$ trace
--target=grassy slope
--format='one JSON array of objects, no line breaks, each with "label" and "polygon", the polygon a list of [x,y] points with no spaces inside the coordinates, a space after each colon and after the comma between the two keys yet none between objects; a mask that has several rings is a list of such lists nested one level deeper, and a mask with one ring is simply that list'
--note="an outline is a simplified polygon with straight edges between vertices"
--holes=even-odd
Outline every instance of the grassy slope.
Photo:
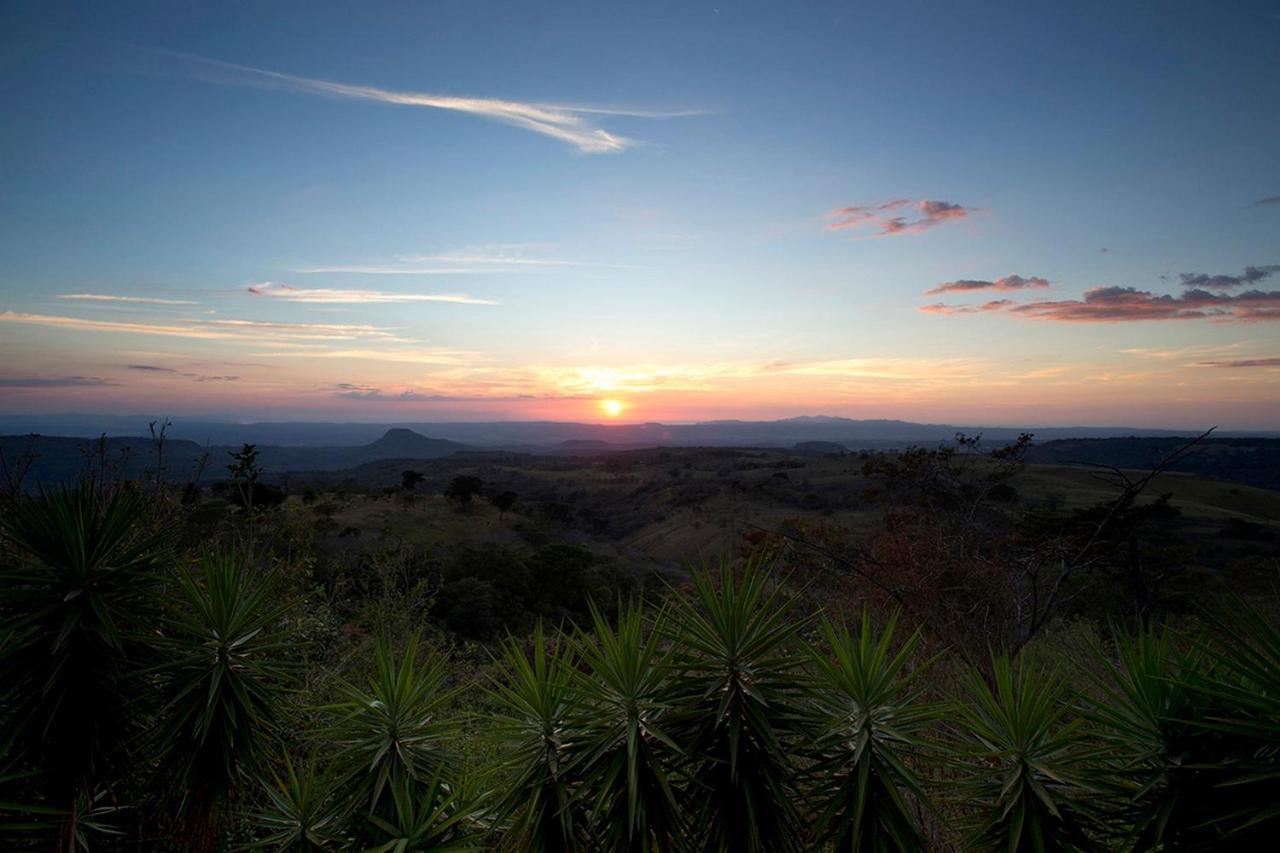
[{"label": "grassy slope", "polygon": [[[1154,500],[1164,493],[1172,493],[1172,502],[1182,508],[1184,517],[1219,520],[1234,517],[1257,522],[1280,522],[1280,492],[1186,474],[1169,472],[1158,477],[1149,487],[1145,494],[1147,499]],[[1027,495],[1060,495],[1067,507],[1085,506],[1112,498],[1116,490],[1099,481],[1090,469],[1068,466],[1030,465],[1015,483]],[[1129,476],[1138,477],[1143,472],[1131,471]]]},{"label": "grassy slope", "polygon": [[[802,458],[764,450],[734,453],[684,450],[571,460],[528,457],[493,462],[437,461],[426,490],[438,490],[455,473],[480,474],[495,489],[513,488],[527,504],[552,499],[573,505],[575,518],[568,528],[551,527],[553,537],[586,543],[599,553],[678,566],[689,560],[721,554],[736,547],[751,526],[777,528],[785,519],[799,517],[857,528],[878,518],[879,508],[859,498],[868,485],[857,458]],[[350,497],[334,520],[339,526],[360,529],[361,536],[347,541],[362,548],[402,541],[409,544],[497,542],[516,545],[531,519],[515,511],[502,518],[488,502],[480,501],[464,514],[437,494],[421,494],[407,512],[397,498]],[[1145,501],[1170,492],[1189,529],[1211,537],[1230,517],[1280,527],[1280,492],[1171,472],[1151,483]],[[1013,482],[1025,501],[1057,500],[1063,508],[1081,507],[1112,499],[1116,492],[1083,467],[1031,464]],[[382,479],[399,480],[394,464]]]}]

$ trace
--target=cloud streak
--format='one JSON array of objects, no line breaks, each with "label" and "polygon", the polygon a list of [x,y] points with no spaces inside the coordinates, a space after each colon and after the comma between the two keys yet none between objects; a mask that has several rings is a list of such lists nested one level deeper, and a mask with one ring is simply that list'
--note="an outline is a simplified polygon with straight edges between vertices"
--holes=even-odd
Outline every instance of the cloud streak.
[{"label": "cloud streak", "polygon": [[3,310],[0,314],[0,322],[84,331],[156,336],[221,341],[240,341],[256,343],[273,342],[280,345],[316,342],[371,340],[387,343],[401,343],[412,342],[387,329],[370,325],[270,322],[243,320],[191,320],[164,324],[100,320],[54,315],[29,314]]},{"label": "cloud streak", "polygon": [[1004,299],[999,299],[976,305],[949,305],[942,303],[938,303],[922,306],[918,310],[927,313],[932,313],[946,315],[955,315],[980,313],[1004,310],[1016,304],[1012,300]]},{"label": "cloud streak", "polygon": [[959,280],[941,283],[925,292],[926,295],[934,295],[951,292],[966,292],[982,290],[1013,291],[1028,289],[1048,288],[1050,284],[1048,280],[1040,277],[1033,276],[1026,278],[1015,274],[992,280]]},{"label": "cloud streak", "polygon": [[598,125],[597,117],[623,117],[657,119],[697,115],[697,111],[653,111],[516,101],[503,99],[453,96],[422,92],[402,91],[309,78],[192,56],[181,56],[209,72],[200,76],[213,82],[235,85],[250,85],[341,98],[462,113],[487,118],[558,140],[585,154],[602,154],[622,152],[637,145],[637,141],[611,132]]},{"label": "cloud streak", "polygon": [[320,304],[362,304],[432,302],[474,305],[498,305],[498,301],[461,294],[448,294],[398,293],[359,289],[299,288],[284,283],[264,282],[247,287],[248,292],[257,296],[265,296],[299,303]]},{"label": "cloud streak", "polygon": [[165,374],[190,378],[200,382],[239,381],[242,377],[234,375],[208,375],[185,371],[167,367],[143,364],[127,364],[126,369],[139,372]]},{"label": "cloud streak", "polygon": [[158,298],[86,293],[75,293],[71,294],[61,294],[56,297],[61,300],[77,301],[108,302],[157,305],[193,305],[198,303],[192,301]]},{"label": "cloud streak", "polygon": [[519,251],[511,251],[522,247],[496,247],[431,254],[403,254],[395,256],[395,263],[340,264],[316,265],[293,268],[292,272],[302,274],[426,275],[474,275],[511,273],[569,267],[598,267],[616,269],[632,269],[629,265],[606,264],[550,258],[531,257]]},{"label": "cloud streak", "polygon": [[118,383],[111,380],[97,377],[75,376],[62,376],[60,377],[0,377],[0,388],[24,389],[94,387],[117,385]]},{"label": "cloud streak", "polygon": [[353,348],[288,351],[270,351],[254,353],[255,358],[301,358],[312,359],[321,358],[351,360],[364,360],[391,363],[427,365],[471,365],[479,358],[477,353],[443,347],[416,347],[389,349],[363,349]]},{"label": "cloud streak", "polygon": [[[837,209],[828,214],[828,222],[825,227],[827,231],[868,229],[875,231],[871,236],[882,237],[917,234],[947,222],[958,221],[976,213],[977,209],[946,201],[922,199],[916,200],[900,198],[868,205],[857,205]],[[911,215],[905,211],[915,211]]]},{"label": "cloud streak", "polygon": [[1240,368],[1263,368],[1280,367],[1280,357],[1261,358],[1220,361],[1205,361],[1197,363],[1197,366],[1229,369]]},{"label": "cloud streak", "polygon": [[1258,284],[1280,271],[1280,265],[1272,265],[1254,266],[1245,266],[1241,274],[1237,276],[1223,274],[1211,275],[1200,273],[1180,273],[1179,278],[1183,286],[1189,288],[1205,288],[1217,290],[1227,290],[1239,287]]}]

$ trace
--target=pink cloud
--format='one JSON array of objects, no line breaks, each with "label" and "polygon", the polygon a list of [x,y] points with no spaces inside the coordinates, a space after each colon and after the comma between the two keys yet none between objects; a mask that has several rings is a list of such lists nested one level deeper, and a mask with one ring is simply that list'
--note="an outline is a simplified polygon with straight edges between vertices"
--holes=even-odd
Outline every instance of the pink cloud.
[{"label": "pink cloud", "polygon": [[993,280],[959,280],[941,283],[927,291],[925,295],[934,295],[949,292],[960,292],[980,290],[1010,291],[1037,288],[1046,288],[1050,286],[1049,280],[1039,277],[1033,276],[1025,278],[1015,274]]},{"label": "pink cloud", "polygon": [[1152,320],[1215,319],[1221,321],[1249,322],[1280,319],[1280,291],[1248,291],[1234,295],[1220,294],[1198,289],[1191,289],[1177,296],[1121,287],[1097,287],[1086,292],[1082,300],[1041,301],[1016,306],[1008,310],[1018,315],[1061,322],[1122,322]]},{"label": "pink cloud", "polygon": [[947,315],[970,314],[1004,310],[1015,304],[1011,299],[999,299],[976,305],[948,305],[941,303],[936,303],[929,305],[921,306],[919,310],[923,312]]},{"label": "pink cloud", "polygon": [[1210,319],[1215,321],[1247,323],[1280,320],[1280,291],[1253,290],[1233,295],[1215,293],[1198,289],[1189,290],[1180,295],[1159,294],[1127,287],[1104,286],[1090,289],[1079,300],[1043,300],[1018,304],[1008,300],[999,300],[978,306],[936,304],[922,308],[925,312],[951,315],[1000,310],[1007,314],[1041,320],[1070,323],[1102,323]]},{"label": "pink cloud", "polygon": [[[918,233],[946,222],[965,218],[978,210],[955,203],[937,200],[914,200],[900,198],[869,205],[849,206],[832,211],[828,216],[829,220],[825,230],[847,230],[865,228],[879,229],[872,236],[892,236]],[[907,207],[915,211],[915,219],[906,214],[890,215],[888,211],[896,211]]]}]

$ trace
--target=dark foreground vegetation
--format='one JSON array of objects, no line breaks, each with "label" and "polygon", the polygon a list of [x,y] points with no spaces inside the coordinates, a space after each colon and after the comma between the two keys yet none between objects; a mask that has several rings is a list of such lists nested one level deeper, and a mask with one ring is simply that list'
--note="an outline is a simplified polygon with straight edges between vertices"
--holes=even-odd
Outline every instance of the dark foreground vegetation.
[{"label": "dark foreground vegetation", "polygon": [[[761,465],[762,492],[788,511],[783,521],[744,527],[731,555],[691,570],[631,569],[574,526],[575,505],[538,499],[476,474],[457,474],[424,496],[424,474],[404,469],[386,496],[356,500],[312,487],[298,494],[264,482],[250,447],[236,453],[216,494],[154,478],[118,479],[100,464],[79,485],[30,496],[13,487],[0,504],[0,849],[522,851],[1262,850],[1280,831],[1280,656],[1273,530],[1226,511],[1213,530],[1233,530],[1233,551],[1206,565],[1169,495],[1151,488],[1161,472],[1102,471],[1099,501],[1026,500],[1022,441],[988,451],[963,438],[955,446],[859,458],[858,496],[779,478],[778,459],[718,454],[714,465]],[[696,504],[716,500],[695,468],[663,459],[664,487]],[[376,509],[387,533],[376,540],[339,520],[367,517]],[[592,472],[645,490],[635,470]],[[619,508],[588,523],[627,532]],[[864,523],[841,523],[839,512],[855,505]],[[406,535],[415,526],[446,542],[426,543]]]}]

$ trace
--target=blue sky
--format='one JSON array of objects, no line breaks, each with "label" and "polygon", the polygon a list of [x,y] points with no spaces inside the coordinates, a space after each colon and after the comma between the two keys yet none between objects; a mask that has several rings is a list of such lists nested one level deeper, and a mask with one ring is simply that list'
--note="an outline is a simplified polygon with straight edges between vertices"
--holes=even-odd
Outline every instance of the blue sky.
[{"label": "blue sky", "polygon": [[511,4],[17,4],[0,5],[0,409],[8,411],[130,411],[246,417],[599,419],[609,398],[625,420],[683,420],[816,413],[978,422],[1274,427],[1280,420],[1280,201],[1280,152],[1280,5],[1187,2],[1152,4]]}]

